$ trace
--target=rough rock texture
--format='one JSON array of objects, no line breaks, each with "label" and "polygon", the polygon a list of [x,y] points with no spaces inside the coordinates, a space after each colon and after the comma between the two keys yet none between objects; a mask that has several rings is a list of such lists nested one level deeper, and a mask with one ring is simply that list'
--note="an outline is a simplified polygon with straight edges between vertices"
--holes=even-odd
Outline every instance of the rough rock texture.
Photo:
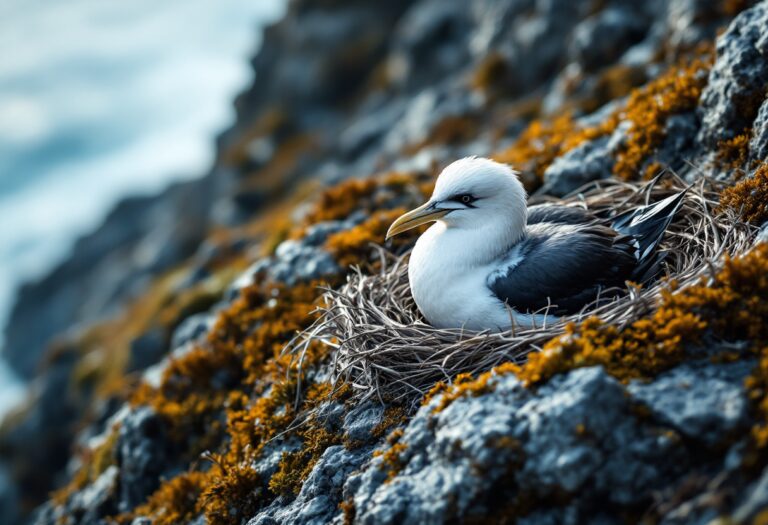
[{"label": "rough rock texture", "polygon": [[[656,522],[667,523],[751,522],[768,508],[768,461],[750,433],[760,421],[760,386],[744,387],[757,362],[748,342],[699,340],[688,359],[653,377],[622,382],[600,367],[566,370],[540,385],[526,387],[512,374],[491,376],[487,387],[444,403],[440,393],[414,413],[389,400],[353,401],[351,384],[329,394],[333,349],[315,356],[311,347],[298,361],[280,353],[297,331],[310,325],[320,292],[306,284],[319,279],[334,287],[344,282],[350,261],[375,264],[385,230],[395,215],[423,200],[432,176],[449,161],[464,155],[489,155],[514,164],[534,197],[566,195],[589,182],[616,176],[637,180],[669,168],[693,183],[701,176],[732,183],[732,176],[757,172],[768,156],[768,2],[508,0],[408,0],[361,2],[354,0],[292,0],[284,19],[266,30],[263,45],[252,62],[257,80],[236,100],[237,122],[218,139],[216,163],[201,180],[172,188],[159,196],[122,202],[97,231],[79,241],[72,256],[47,277],[22,289],[9,325],[3,356],[31,382],[31,398],[0,428],[0,523],[17,524],[187,523],[221,525],[502,522],[531,524]],[[397,239],[386,246],[397,253],[408,246]]]},{"label": "rough rock texture", "polygon": [[768,81],[768,34],[764,31],[768,20],[768,5],[762,3],[740,14],[733,22],[726,33],[718,40],[717,51],[720,60],[716,63],[711,72],[708,86],[701,98],[702,124],[700,140],[709,146],[715,148],[723,141],[732,138],[745,129],[750,127],[765,96],[765,86]]}]

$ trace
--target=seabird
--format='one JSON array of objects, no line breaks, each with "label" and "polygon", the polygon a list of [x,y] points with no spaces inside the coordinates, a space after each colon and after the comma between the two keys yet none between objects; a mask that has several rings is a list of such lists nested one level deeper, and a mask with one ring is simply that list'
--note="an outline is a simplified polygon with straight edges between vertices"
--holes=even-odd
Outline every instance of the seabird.
[{"label": "seabird", "polygon": [[682,192],[650,205],[637,208],[611,218],[601,218],[580,207],[545,204],[528,207],[526,193],[515,171],[508,166],[485,158],[470,157],[453,162],[439,174],[433,194],[427,203],[399,217],[388,230],[387,238],[429,222],[435,222],[419,238],[410,256],[408,274],[412,296],[425,319],[435,327],[477,330],[504,330],[510,328],[539,326],[546,320],[581,311],[600,296],[626,288],[626,282],[646,283],[656,277],[663,254],[656,248],[672,218],[682,203]]}]

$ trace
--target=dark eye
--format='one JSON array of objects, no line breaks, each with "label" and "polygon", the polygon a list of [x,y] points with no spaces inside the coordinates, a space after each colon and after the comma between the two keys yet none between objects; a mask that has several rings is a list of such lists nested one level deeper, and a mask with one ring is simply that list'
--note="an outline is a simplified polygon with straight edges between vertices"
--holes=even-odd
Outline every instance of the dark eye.
[{"label": "dark eye", "polygon": [[473,196],[469,194],[462,194],[457,197],[457,200],[464,204],[469,204],[475,200]]}]

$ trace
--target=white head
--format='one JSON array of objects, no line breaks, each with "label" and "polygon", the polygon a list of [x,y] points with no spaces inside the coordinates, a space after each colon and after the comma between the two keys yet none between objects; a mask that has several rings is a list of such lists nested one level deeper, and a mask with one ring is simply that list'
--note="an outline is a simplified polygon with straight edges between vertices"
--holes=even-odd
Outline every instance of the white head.
[{"label": "white head", "polygon": [[433,193],[428,202],[398,218],[391,226],[387,234],[387,238],[425,223],[435,221],[443,222],[448,230],[457,230],[476,233],[480,229],[499,236],[499,243],[514,243],[524,234],[527,217],[527,202],[526,193],[515,171],[508,166],[486,158],[468,157],[454,162],[445,168],[439,176]]}]

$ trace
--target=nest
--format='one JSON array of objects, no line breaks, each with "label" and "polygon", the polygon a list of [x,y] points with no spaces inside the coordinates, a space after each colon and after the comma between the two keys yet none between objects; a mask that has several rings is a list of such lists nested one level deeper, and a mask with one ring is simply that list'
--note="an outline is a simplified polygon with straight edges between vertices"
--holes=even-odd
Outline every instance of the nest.
[{"label": "nest", "polygon": [[[650,313],[659,299],[661,291],[672,278],[679,287],[685,287],[711,275],[723,254],[739,254],[751,247],[754,229],[739,221],[731,212],[716,213],[719,191],[718,183],[702,179],[689,189],[661,244],[668,254],[664,262],[666,277],[645,288],[629,286],[623,295],[607,300],[598,300],[577,314],[551,319],[539,326],[496,333],[434,328],[425,322],[415,305],[409,290],[406,256],[395,256],[379,249],[379,262],[366,270],[356,269],[341,288],[324,292],[325,305],[317,322],[300,336],[292,347],[299,356],[310,342],[319,340],[334,348],[331,374],[338,385],[342,381],[351,386],[358,400],[378,397],[381,401],[405,403],[413,406],[439,381],[449,382],[460,373],[478,374],[504,362],[523,363],[530,352],[540,350],[543,344],[562,333],[565,324],[596,315],[607,323],[622,327]],[[673,174],[668,179],[642,184],[607,181],[593,184],[559,202],[567,205],[582,206],[601,214],[614,214],[661,199],[684,189],[686,185]]]}]

